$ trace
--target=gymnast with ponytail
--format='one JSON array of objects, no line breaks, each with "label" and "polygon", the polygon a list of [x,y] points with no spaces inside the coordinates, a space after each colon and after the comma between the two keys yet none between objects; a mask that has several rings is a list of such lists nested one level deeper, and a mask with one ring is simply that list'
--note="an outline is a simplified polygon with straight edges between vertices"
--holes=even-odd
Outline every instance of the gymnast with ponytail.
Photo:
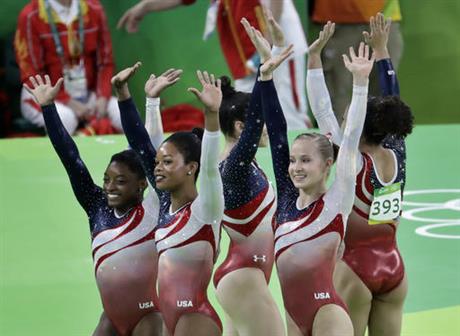
[{"label": "gymnast with ponytail", "polygon": [[[391,21],[384,18],[381,13],[370,19],[370,33],[364,31],[364,38],[374,51],[382,93],[382,97],[369,97],[365,121],[359,147],[359,167],[356,178],[355,198],[352,211],[348,219],[343,258],[337,263],[334,278],[334,282],[339,293],[348,306],[354,329],[355,336],[364,336],[367,327],[370,335],[400,335],[401,329],[403,304],[407,293],[407,281],[403,261],[396,242],[396,232],[401,215],[402,195],[406,179],[406,152],[405,137],[411,133],[413,125],[413,116],[410,109],[399,97],[399,84],[386,47]],[[339,145],[343,135],[332,109],[329,95],[324,78],[321,60],[321,51],[334,32],[334,24],[329,22],[321,32],[318,39],[310,46],[307,79],[307,88],[312,110],[322,133],[331,134],[333,142]]]},{"label": "gymnast with ponytail", "polygon": [[[230,244],[225,261],[217,268],[214,277],[217,297],[226,314],[226,335],[242,336],[249,335],[281,336],[285,334],[283,322],[278,308],[269,290],[268,286],[274,262],[274,242],[273,223],[276,206],[276,199],[274,190],[260,166],[256,162],[255,157],[258,147],[267,147],[268,138],[262,113],[260,82],[256,81],[252,94],[235,91],[228,77],[222,77],[222,85],[223,99],[219,114],[221,129],[225,139],[225,148],[221,156],[220,171],[224,188],[225,209],[222,226],[230,238]],[[287,48],[274,59],[273,68],[277,67],[290,55],[291,50]]]}]

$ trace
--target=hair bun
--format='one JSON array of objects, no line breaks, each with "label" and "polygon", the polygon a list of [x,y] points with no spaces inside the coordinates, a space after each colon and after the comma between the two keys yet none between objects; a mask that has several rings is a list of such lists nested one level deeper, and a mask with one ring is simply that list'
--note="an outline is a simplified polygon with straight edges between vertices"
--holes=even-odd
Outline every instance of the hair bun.
[{"label": "hair bun", "polygon": [[221,82],[221,86],[222,94],[224,98],[228,97],[232,95],[236,92],[234,88],[231,84],[231,79],[227,76],[221,76],[220,78]]},{"label": "hair bun", "polygon": [[191,133],[195,134],[200,140],[202,140],[204,132],[204,129],[202,128],[197,127],[192,129]]}]

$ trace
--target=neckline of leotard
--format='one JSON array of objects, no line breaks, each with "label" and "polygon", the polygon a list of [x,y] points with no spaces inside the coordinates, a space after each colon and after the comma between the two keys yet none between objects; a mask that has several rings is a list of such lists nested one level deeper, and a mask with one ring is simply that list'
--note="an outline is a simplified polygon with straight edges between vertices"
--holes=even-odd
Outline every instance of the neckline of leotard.
[{"label": "neckline of leotard", "polygon": [[314,205],[320,200],[322,199],[325,194],[324,192],[323,194],[322,194],[315,200],[311,202],[307,205],[301,208],[300,208],[298,204],[300,196],[300,195],[296,198],[296,202],[295,204],[296,208],[298,211],[302,211],[307,209]]},{"label": "neckline of leotard", "polygon": [[390,185],[394,183],[397,177],[398,173],[398,164],[396,155],[393,150],[387,148],[392,154],[394,161],[393,159],[394,165],[394,174],[392,178],[391,178],[389,182],[382,182],[384,181],[380,178],[376,164],[372,156],[369,153],[368,155],[370,158],[372,162],[374,173],[375,171],[375,175],[378,181],[382,186],[386,186]]},{"label": "neckline of leotard", "polygon": [[116,209],[114,207],[113,210],[114,215],[117,219],[121,219],[122,218],[127,214],[134,208],[132,207],[130,208],[125,212],[121,215],[118,214]]},{"label": "neckline of leotard", "polygon": [[181,210],[186,207],[193,202],[193,200],[191,201],[186,203],[175,211],[173,212],[171,212],[171,208],[172,204],[170,204],[168,211],[169,215],[174,215],[176,214]]}]

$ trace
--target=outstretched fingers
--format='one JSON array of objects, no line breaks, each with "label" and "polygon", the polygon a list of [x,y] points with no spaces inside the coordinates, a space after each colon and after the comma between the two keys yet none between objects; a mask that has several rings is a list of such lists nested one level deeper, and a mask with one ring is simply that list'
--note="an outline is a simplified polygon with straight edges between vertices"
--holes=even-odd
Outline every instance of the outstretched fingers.
[{"label": "outstretched fingers", "polygon": [[279,56],[279,60],[278,64],[280,64],[294,53],[294,49],[293,51],[294,46],[295,45],[291,44],[283,50]]},{"label": "outstretched fingers", "polygon": [[203,74],[200,70],[197,70],[197,76],[202,86],[204,86],[206,84]]},{"label": "outstretched fingers", "polygon": [[[57,81],[53,88],[54,89],[56,90],[54,91],[59,91],[63,83],[63,79],[61,76]],[[45,78],[48,77],[49,80],[49,77],[50,76],[46,75]]]},{"label": "outstretched fingers", "polygon": [[139,61],[138,61],[132,66],[131,71],[132,69],[132,73],[133,75],[135,71],[136,73],[137,69],[143,64]]},{"label": "outstretched fingers", "polygon": [[45,83],[46,85],[50,85],[50,86],[52,85],[51,82],[50,78],[48,74],[47,74],[43,77],[45,77]]},{"label": "outstretched fingers", "polygon": [[348,56],[349,55],[344,54],[342,55],[344,63],[344,64],[347,69],[349,69],[349,68],[351,64],[351,62]]},{"label": "outstretched fingers", "polygon": [[44,85],[44,84],[43,80],[41,76],[37,74],[36,76],[35,74],[35,78],[39,85]]},{"label": "outstretched fingers", "polygon": [[215,78],[214,74],[210,74],[210,84],[214,86],[216,85]]},{"label": "outstretched fingers", "polygon": [[245,29],[247,33],[251,40],[253,40],[254,36],[253,37],[254,33],[252,29],[251,29],[252,27],[247,19],[243,17],[240,22],[241,22]]},{"label": "outstretched fingers", "polygon": [[27,91],[28,92],[32,95],[33,95],[33,90],[30,86],[29,88],[29,85],[26,83],[23,84],[24,87]]},{"label": "outstretched fingers", "polygon": [[349,52],[351,61],[354,61],[357,57],[353,47],[349,47]]},{"label": "outstretched fingers", "polygon": [[206,84],[210,84],[211,82],[210,76],[209,75],[207,71],[204,71],[203,74],[204,79]]},{"label": "outstretched fingers", "polygon": [[[364,57],[367,61],[369,58],[369,46],[366,44],[364,47]],[[364,44],[363,42],[362,44]]]},{"label": "outstretched fingers", "polygon": [[39,86],[39,85],[33,76],[31,76],[30,75],[29,80],[32,84],[33,85],[33,89],[34,89]]}]

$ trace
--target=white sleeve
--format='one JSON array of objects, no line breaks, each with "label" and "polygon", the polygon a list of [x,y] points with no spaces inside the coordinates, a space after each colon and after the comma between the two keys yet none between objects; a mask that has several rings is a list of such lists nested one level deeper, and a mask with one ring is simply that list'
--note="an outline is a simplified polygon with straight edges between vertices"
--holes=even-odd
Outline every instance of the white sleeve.
[{"label": "white sleeve", "polygon": [[150,139],[155,149],[157,150],[161,144],[164,136],[161,116],[160,109],[160,98],[152,98],[146,97],[146,106],[145,127],[150,137]]},{"label": "white sleeve", "polygon": [[150,220],[154,222],[154,226],[156,227],[158,223],[159,213],[159,198],[157,193],[150,183],[148,183],[148,193],[146,197],[144,199],[142,203],[143,207],[145,211],[145,216],[147,217],[148,216]]},{"label": "white sleeve", "polygon": [[332,137],[332,141],[338,146],[342,140],[342,132],[336,118],[333,110],[329,92],[327,88],[322,68],[318,69],[308,69],[307,74],[307,79],[306,81],[308,97],[312,111],[322,134],[326,134],[330,133]]},{"label": "white sleeve", "polygon": [[358,157],[360,153],[358,149],[360,139],[364,124],[366,114],[368,87],[368,83],[364,86],[353,86],[353,94],[346,122],[343,139],[340,145],[336,167],[335,180],[325,197],[328,204],[339,204],[339,212],[343,215],[348,216],[352,209],[354,198],[349,196],[355,194],[356,175],[358,170],[357,163]]},{"label": "white sleeve", "polygon": [[224,208],[223,187],[220,173],[218,167],[218,163],[220,151],[220,131],[210,132],[205,130],[202,142],[200,166],[200,172],[198,180],[199,186],[199,194],[197,198],[192,204],[192,213],[201,221],[207,224],[220,225],[223,215]]}]

